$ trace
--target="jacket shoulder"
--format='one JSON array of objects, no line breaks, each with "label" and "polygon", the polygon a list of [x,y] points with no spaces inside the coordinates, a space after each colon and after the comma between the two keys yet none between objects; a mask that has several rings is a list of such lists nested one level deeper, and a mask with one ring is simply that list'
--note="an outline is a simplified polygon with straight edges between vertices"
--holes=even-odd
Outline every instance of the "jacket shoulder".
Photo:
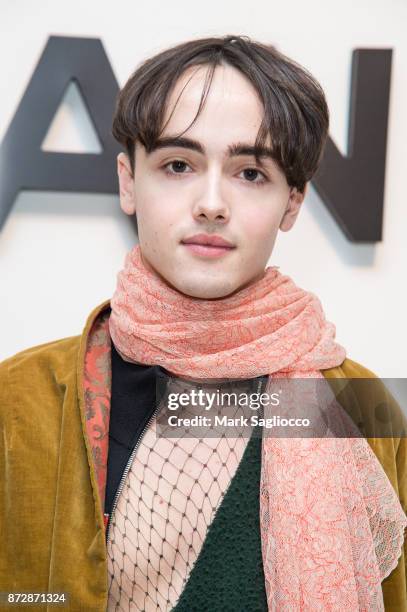
[{"label": "jacket shoulder", "polygon": [[323,370],[323,373],[326,378],[373,378],[378,379],[377,375],[367,368],[359,363],[353,360],[346,358],[341,365],[329,369]]},{"label": "jacket shoulder", "polygon": [[27,348],[7,358],[0,362],[0,404],[4,406],[14,398],[24,396],[32,401],[42,393],[60,386],[59,383],[64,383],[76,373],[81,336],[77,335],[59,339]]},{"label": "jacket shoulder", "polygon": [[39,364],[51,364],[55,362],[59,363],[63,362],[64,358],[69,358],[79,350],[81,335],[62,338],[32,346],[22,350],[0,362],[0,377],[4,372],[21,368],[29,368]]},{"label": "jacket shoulder", "polygon": [[101,313],[110,309],[110,299],[107,299],[95,307],[88,316],[85,327],[81,334],[62,338],[29,347],[7,358],[0,362],[0,377],[4,376],[5,372],[32,368],[38,366],[48,366],[58,368],[68,364],[72,365],[72,360],[79,355],[80,346],[84,337],[87,336],[92,325]]},{"label": "jacket shoulder", "polygon": [[338,400],[357,423],[364,424],[367,438],[392,438],[399,440],[407,437],[407,418],[391,391],[386,380],[379,377],[369,369],[357,362],[347,358],[341,365],[322,372],[334,391]]}]

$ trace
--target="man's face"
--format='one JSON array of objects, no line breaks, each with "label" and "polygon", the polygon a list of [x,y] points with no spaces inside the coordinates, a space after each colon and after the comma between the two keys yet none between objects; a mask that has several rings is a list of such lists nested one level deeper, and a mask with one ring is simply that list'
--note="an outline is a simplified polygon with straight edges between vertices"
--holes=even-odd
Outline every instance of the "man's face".
[{"label": "man's face", "polygon": [[[263,167],[257,165],[253,154],[244,148],[253,147],[263,115],[263,108],[254,88],[238,70],[228,65],[217,66],[205,106],[196,121],[182,136],[183,142],[171,142],[171,138],[183,132],[196,115],[204,84],[206,66],[189,68],[179,79],[169,99],[164,122],[166,122],[182,89],[186,85],[173,114],[160,138],[161,144],[148,155],[141,144],[136,144],[135,169],[133,177],[127,156],[120,154],[118,160],[121,208],[128,214],[136,213],[140,248],[145,265],[156,272],[171,286],[186,295],[204,299],[223,298],[261,278],[272,252],[278,230],[288,231],[294,223],[304,195],[289,187],[284,174],[271,158],[262,158]],[[229,249],[183,243],[197,235],[217,236],[231,244]]]}]

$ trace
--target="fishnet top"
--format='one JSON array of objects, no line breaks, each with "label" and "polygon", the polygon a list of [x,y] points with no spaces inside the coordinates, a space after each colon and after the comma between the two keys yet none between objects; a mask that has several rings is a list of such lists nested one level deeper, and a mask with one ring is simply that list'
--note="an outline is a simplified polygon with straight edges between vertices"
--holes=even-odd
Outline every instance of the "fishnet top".
[{"label": "fishnet top", "polygon": [[[191,437],[186,430],[176,437],[167,437],[165,431],[157,438],[157,417],[163,408],[158,407],[156,414],[150,421],[137,445],[111,518],[107,546],[109,591],[108,610],[170,611],[176,606],[198,558],[210,526],[240,463],[249,439],[237,428],[219,437],[211,437],[204,429],[201,437]],[[218,389],[250,392],[261,383],[256,379],[216,385]],[[196,384],[173,377],[168,380],[168,392],[179,392],[190,389]],[[182,416],[192,417],[202,413],[202,408],[191,406],[182,408]]]}]

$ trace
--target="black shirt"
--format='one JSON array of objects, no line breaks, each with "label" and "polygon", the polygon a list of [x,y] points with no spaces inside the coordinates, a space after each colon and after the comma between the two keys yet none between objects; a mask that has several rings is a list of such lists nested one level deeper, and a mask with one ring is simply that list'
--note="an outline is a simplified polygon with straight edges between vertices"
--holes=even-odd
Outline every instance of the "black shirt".
[{"label": "black shirt", "polygon": [[133,449],[155,409],[157,380],[161,380],[166,377],[166,371],[159,366],[141,365],[123,360],[116,350],[112,341],[111,353],[112,377],[107,472],[105,503],[104,512],[110,514],[114,498],[126,465]]}]

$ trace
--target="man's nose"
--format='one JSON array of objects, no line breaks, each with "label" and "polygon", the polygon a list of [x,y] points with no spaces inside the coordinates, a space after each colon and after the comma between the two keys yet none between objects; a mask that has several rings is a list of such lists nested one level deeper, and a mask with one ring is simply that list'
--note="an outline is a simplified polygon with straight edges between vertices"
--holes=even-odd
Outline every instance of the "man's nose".
[{"label": "man's nose", "polygon": [[212,221],[227,221],[230,217],[230,210],[229,205],[225,197],[221,174],[217,170],[207,174],[200,186],[200,191],[194,203],[193,214],[196,219],[205,219]]}]

